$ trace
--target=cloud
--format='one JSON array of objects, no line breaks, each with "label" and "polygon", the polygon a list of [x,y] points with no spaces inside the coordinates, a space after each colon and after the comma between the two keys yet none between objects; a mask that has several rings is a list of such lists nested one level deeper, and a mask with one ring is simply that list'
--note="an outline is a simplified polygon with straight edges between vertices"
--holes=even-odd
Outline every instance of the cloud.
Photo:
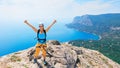
[{"label": "cloud", "polygon": [[0,0],[0,12],[1,10],[0,15],[1,15],[0,18],[4,20],[5,19],[11,19],[15,20],[24,19],[52,19],[54,18],[61,19],[61,20],[65,18],[70,18],[70,19],[74,17],[75,16],[87,14],[98,14],[109,13],[120,12],[119,7],[120,6],[115,6],[117,1],[119,0],[103,1],[105,0],[100,1],[102,0],[93,0],[89,1],[81,2],[80,4],[80,1],[84,1],[83,0],[79,0],[79,2],[78,1],[74,0],[33,0],[35,1],[31,0]]},{"label": "cloud", "polygon": [[3,16],[5,16],[5,18],[11,18],[9,17],[18,18],[39,18],[37,17],[42,18],[43,18],[60,17],[58,16],[62,17],[61,16],[63,17],[64,11],[66,10],[65,8],[69,2],[72,2],[69,0],[64,1],[56,0],[52,0],[51,2],[47,0],[33,0],[35,1],[31,0],[24,0],[26,1],[22,0],[21,1],[15,0],[11,0],[10,2],[4,1],[0,7],[0,12],[1,10],[0,14]]}]

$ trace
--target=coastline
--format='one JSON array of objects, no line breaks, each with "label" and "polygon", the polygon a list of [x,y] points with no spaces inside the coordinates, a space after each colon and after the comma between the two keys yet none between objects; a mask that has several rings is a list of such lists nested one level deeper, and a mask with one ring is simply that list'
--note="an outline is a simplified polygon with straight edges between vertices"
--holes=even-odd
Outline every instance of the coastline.
[{"label": "coastline", "polygon": [[28,50],[32,48],[34,48],[34,46],[24,49],[19,50],[14,52],[11,52],[11,53],[0,56],[0,58],[10,56],[8,55],[14,54],[18,54],[24,51]]},{"label": "coastline", "polygon": [[78,29],[70,28],[76,30],[80,32],[83,32],[94,35],[99,37],[98,41],[99,40],[103,39],[102,38],[102,36],[100,35],[94,34],[96,33],[92,33],[85,31],[79,31]]},{"label": "coastline", "polygon": [[[93,39],[91,37],[90,39],[81,39],[81,40],[100,40],[101,39],[101,36],[94,33],[86,32],[86,31],[81,31],[82,32],[97,36]],[[16,52],[16,51],[13,52],[12,50],[10,51],[10,50],[7,50],[8,52],[4,54],[1,54],[0,57],[6,55]],[[72,28],[73,29],[66,27],[71,30],[74,30],[76,32],[77,31],[77,32],[80,32],[80,31]],[[61,41],[61,43],[65,43],[71,41],[70,39],[69,41],[67,40],[67,41]],[[25,50],[22,47],[18,50],[17,51]],[[49,38],[48,40],[50,40]],[[58,39],[55,39],[58,40]],[[28,47],[28,44],[27,44]],[[78,35],[79,36],[79,35]],[[84,37],[84,36],[83,36]],[[68,38],[69,39],[69,38]],[[80,38],[79,38],[80,39]],[[24,43],[23,43],[24,44]],[[31,45],[31,44],[30,44]]]}]

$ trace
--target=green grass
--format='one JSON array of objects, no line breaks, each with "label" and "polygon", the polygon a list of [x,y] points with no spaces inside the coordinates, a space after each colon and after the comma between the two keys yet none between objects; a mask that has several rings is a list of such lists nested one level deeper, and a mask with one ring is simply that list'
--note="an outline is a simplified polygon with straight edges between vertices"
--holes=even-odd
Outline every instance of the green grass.
[{"label": "green grass", "polygon": [[114,39],[116,38],[112,38],[115,36],[111,37],[113,36],[109,37],[107,39],[107,37],[97,41],[98,40],[90,40],[84,41],[86,40],[82,41],[84,40],[78,40],[70,41],[69,43],[73,44],[74,45],[79,47],[83,47],[95,50],[98,50],[100,52],[114,61],[120,64],[120,41],[119,43],[120,38]]},{"label": "green grass", "polygon": [[[76,46],[83,47],[96,50],[100,51],[100,52],[114,61],[115,61],[120,64],[120,30],[112,30],[109,28],[114,27],[120,27],[120,13],[112,13],[114,14],[109,14],[93,15],[88,15],[90,20],[92,21],[93,26],[88,26],[82,25],[78,23],[73,21],[73,23],[65,25],[67,26],[67,27],[76,29],[80,31],[86,31],[84,32],[94,33],[99,35],[102,36],[102,39],[97,41],[98,40],[86,40],[88,41],[78,40],[70,41],[70,43]],[[84,19],[85,20],[87,21],[88,20]]]},{"label": "green grass", "polygon": [[16,61],[20,62],[21,60],[21,58],[17,56],[13,55],[10,57],[10,60],[13,62],[18,62]]}]

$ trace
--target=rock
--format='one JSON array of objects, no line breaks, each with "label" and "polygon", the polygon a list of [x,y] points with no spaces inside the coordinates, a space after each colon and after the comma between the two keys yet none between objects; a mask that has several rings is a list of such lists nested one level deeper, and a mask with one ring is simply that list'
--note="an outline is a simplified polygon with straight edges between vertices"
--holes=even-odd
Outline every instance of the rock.
[{"label": "rock", "polygon": [[67,60],[64,58],[57,58],[56,61],[64,65],[67,65]]},{"label": "rock", "polygon": [[72,49],[66,47],[65,50],[65,57],[67,61],[68,67],[69,68],[75,68],[75,64],[77,59],[77,54],[74,50],[70,50]]},{"label": "rock", "polygon": [[66,57],[65,56],[65,51],[63,47],[64,46],[59,46],[53,45],[55,46],[50,45],[47,50],[48,53],[55,57],[62,58]]},{"label": "rock", "polygon": [[50,40],[46,42],[48,43],[46,44],[51,45],[60,45],[59,41],[55,40]]},{"label": "rock", "polygon": [[63,65],[60,63],[56,63],[55,68],[67,68],[67,65]]},{"label": "rock", "polygon": [[[29,61],[29,56],[33,56],[35,49],[36,48],[32,48],[34,47],[25,50],[14,53],[4,56],[0,57],[0,68],[114,68],[112,67],[116,68],[120,68],[120,65],[118,63],[114,62],[108,58],[104,56],[104,55],[97,51],[88,49],[81,47],[77,47],[70,44],[59,44],[59,45],[55,43],[56,44],[50,43],[54,41],[49,41],[47,44],[49,45],[46,50],[47,50],[48,53],[47,54],[46,60],[48,64],[46,66],[43,64],[43,60],[41,56],[42,55],[38,55],[40,56],[40,58],[36,60],[39,61],[35,64],[33,64],[33,60]],[[12,60],[14,61],[11,61]]]}]

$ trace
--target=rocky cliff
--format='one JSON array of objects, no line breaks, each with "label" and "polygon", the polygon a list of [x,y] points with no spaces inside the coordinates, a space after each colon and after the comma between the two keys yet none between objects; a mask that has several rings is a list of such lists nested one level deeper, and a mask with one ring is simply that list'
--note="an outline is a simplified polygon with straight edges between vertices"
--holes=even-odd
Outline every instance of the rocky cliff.
[{"label": "rocky cliff", "polygon": [[67,43],[61,43],[61,44],[57,41],[48,41],[47,44],[48,45],[47,49],[48,55],[47,53],[46,61],[49,63],[45,66],[44,64],[43,66],[43,58],[42,58],[40,53],[38,60],[39,61],[35,64],[34,65],[33,60],[31,61],[29,61],[32,56],[32,51],[33,53],[35,48],[33,47],[30,48],[25,50],[14,53],[1,57],[0,58],[0,68],[120,68],[120,65],[113,61],[108,58],[99,52],[94,50],[87,49],[82,47],[77,47]]},{"label": "rocky cliff", "polygon": [[89,15],[84,15],[82,16],[77,16],[73,19],[72,23],[75,24],[79,25],[92,26],[93,24],[90,18],[89,19]]},{"label": "rocky cliff", "polygon": [[80,31],[82,31],[98,34],[102,34],[106,32],[110,32],[111,34],[111,31],[115,30],[119,31],[120,29],[119,30],[120,26],[120,13],[110,13],[108,14],[93,15],[88,15],[78,16],[74,17],[73,21],[70,23],[65,25],[69,28],[73,28],[76,29]]}]

